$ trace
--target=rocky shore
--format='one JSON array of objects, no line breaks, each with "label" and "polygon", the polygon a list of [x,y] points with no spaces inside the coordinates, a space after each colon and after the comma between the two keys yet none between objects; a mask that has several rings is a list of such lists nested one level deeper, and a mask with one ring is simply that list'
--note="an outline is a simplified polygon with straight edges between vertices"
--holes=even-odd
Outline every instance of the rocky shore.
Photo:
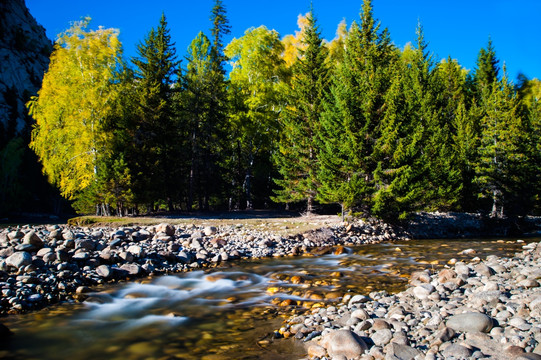
[{"label": "rocky shore", "polygon": [[92,287],[101,284],[133,279],[149,275],[157,275],[211,267],[230,260],[270,257],[296,256],[313,251],[322,253],[337,245],[358,245],[407,238],[405,234],[397,233],[391,226],[378,222],[359,222],[353,224],[333,226],[292,236],[281,236],[265,231],[255,230],[240,224],[216,227],[212,226],[176,226],[164,223],[156,226],[113,228],[92,228],[65,226],[25,226],[18,228],[8,228],[0,231],[0,288],[2,292],[0,303],[0,314],[18,313],[40,309],[48,305],[68,300],[82,300]]},{"label": "rocky shore", "polygon": [[511,258],[500,258],[489,255],[484,261],[477,257],[469,263],[459,262],[436,273],[425,271],[414,273],[410,280],[410,288],[393,296],[384,292],[375,292],[365,295],[346,295],[340,304],[312,310],[311,314],[291,318],[279,331],[285,337],[294,337],[304,342],[310,359],[363,359],[502,359],[541,359],[541,290],[539,280],[541,276],[541,243],[532,243],[524,246],[525,251]]},{"label": "rocky shore", "polygon": [[[347,295],[336,305],[314,308],[308,313],[288,319],[276,335],[304,342],[310,359],[481,359],[541,359],[541,298],[541,244],[528,244],[524,252],[510,259],[490,256],[483,260],[476,258],[470,263],[455,263],[436,273],[425,271],[412,274],[408,290],[392,295],[382,292],[359,295]],[[297,256],[333,252],[332,246],[343,245],[350,246],[423,237],[443,231],[441,227],[429,229],[421,225],[427,221],[427,216],[418,218],[418,224],[403,231],[378,221],[357,221],[350,224],[337,224],[299,234],[287,236],[241,224],[214,226],[161,224],[152,226],[117,227],[25,226],[0,230],[0,315],[33,311],[63,301],[81,301],[98,285],[131,280],[150,275],[158,275],[213,267],[228,261],[269,257]],[[450,225],[465,235],[475,236],[475,219],[468,217],[462,226]],[[444,224],[452,224],[453,215],[435,217]],[[0,336],[5,339],[12,333],[0,323]]]}]

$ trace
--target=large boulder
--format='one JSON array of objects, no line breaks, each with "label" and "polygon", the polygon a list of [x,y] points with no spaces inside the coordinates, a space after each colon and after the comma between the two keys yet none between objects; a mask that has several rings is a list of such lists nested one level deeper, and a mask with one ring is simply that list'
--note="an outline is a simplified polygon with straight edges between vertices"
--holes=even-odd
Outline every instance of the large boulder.
[{"label": "large boulder", "polygon": [[360,337],[348,330],[341,329],[333,331],[324,336],[320,343],[327,351],[331,357],[336,357],[343,356],[348,359],[355,359],[362,355],[364,351],[368,349],[368,347],[364,341]]}]

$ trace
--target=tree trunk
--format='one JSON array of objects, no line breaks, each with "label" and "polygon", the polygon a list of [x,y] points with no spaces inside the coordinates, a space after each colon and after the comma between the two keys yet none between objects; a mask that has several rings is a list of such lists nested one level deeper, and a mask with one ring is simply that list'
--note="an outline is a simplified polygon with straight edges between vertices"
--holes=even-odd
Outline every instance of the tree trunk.
[{"label": "tree trunk", "polygon": [[313,213],[313,209],[314,205],[313,206],[314,201],[314,197],[311,195],[309,195],[307,201],[307,214],[311,214]]}]

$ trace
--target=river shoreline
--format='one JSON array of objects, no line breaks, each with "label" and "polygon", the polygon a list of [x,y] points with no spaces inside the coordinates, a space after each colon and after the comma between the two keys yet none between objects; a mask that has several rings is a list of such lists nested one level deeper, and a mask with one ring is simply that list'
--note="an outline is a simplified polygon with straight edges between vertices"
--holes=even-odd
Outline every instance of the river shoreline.
[{"label": "river shoreline", "polygon": [[[479,217],[453,214],[419,214],[406,230],[373,220],[328,224],[319,229],[291,235],[280,235],[273,231],[261,230],[241,224],[215,226],[158,224],[153,226],[111,227],[88,228],[63,225],[11,227],[0,231],[0,281],[2,292],[0,311],[2,315],[33,311],[64,301],[81,301],[97,285],[113,283],[151,276],[208,268],[230,260],[321,254],[331,251],[333,246],[343,245],[350,246],[376,243],[386,241],[405,241],[412,238],[441,237],[475,237],[486,227],[479,227]],[[536,231],[537,218],[529,222],[529,231]]]},{"label": "river shoreline", "polygon": [[467,263],[459,262],[438,272],[420,271],[411,275],[409,288],[396,294],[389,294],[384,291],[376,291],[367,295],[346,295],[339,304],[312,310],[311,314],[298,316],[289,319],[279,332],[286,337],[293,337],[304,343],[309,359],[359,359],[363,360],[386,359],[494,359],[508,360],[541,359],[541,288],[538,280],[541,276],[541,242],[524,245],[524,251],[510,258],[490,256],[483,260],[477,256]]},{"label": "river shoreline", "polygon": [[330,251],[334,245],[359,245],[394,240],[398,241],[410,239],[407,234],[381,222],[371,221],[359,221],[349,224],[337,223],[318,229],[292,235],[281,235],[277,232],[246,226],[240,222],[236,224],[215,226],[162,224],[150,226],[116,227],[79,227],[64,225],[9,227],[0,231],[0,284],[2,291],[2,299],[0,303],[0,315],[12,314],[38,310],[63,301],[83,300],[93,286],[151,276],[213,267],[231,260],[253,259],[270,257],[297,256],[310,253],[320,254]]}]

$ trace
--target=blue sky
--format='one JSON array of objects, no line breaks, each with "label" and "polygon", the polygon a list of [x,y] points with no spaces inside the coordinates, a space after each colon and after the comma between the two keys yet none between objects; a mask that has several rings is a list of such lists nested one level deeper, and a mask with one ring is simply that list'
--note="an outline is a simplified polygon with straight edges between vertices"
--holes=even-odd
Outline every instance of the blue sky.
[{"label": "blue sky", "polygon": [[[539,23],[541,16],[541,0],[408,0],[373,0],[374,14],[384,27],[389,28],[392,41],[401,48],[409,42],[415,42],[415,32],[417,21],[421,21],[430,50],[438,61],[450,55],[467,69],[474,69],[478,51],[486,45],[490,35],[501,63],[505,61],[510,78],[514,80],[520,71],[530,78],[541,78],[541,27]],[[48,37],[54,40],[57,34],[69,27],[70,22],[87,15],[93,18],[92,27],[101,26],[119,28],[126,56],[135,56],[135,45],[141,41],[149,30],[157,25],[162,12],[166,15],[179,57],[184,57],[189,44],[199,31],[207,32],[210,27],[209,15],[214,2],[210,0],[93,0],[84,1],[62,0],[25,0],[30,12],[47,31]],[[270,1],[246,0],[223,0],[232,28],[230,39],[242,36],[246,29],[262,25],[278,31],[282,36],[293,33],[297,28],[297,15],[308,12],[311,0],[274,0]],[[330,41],[334,37],[337,26],[342,19],[346,19],[348,26],[354,20],[358,20],[362,0],[312,0],[323,36]]]}]

